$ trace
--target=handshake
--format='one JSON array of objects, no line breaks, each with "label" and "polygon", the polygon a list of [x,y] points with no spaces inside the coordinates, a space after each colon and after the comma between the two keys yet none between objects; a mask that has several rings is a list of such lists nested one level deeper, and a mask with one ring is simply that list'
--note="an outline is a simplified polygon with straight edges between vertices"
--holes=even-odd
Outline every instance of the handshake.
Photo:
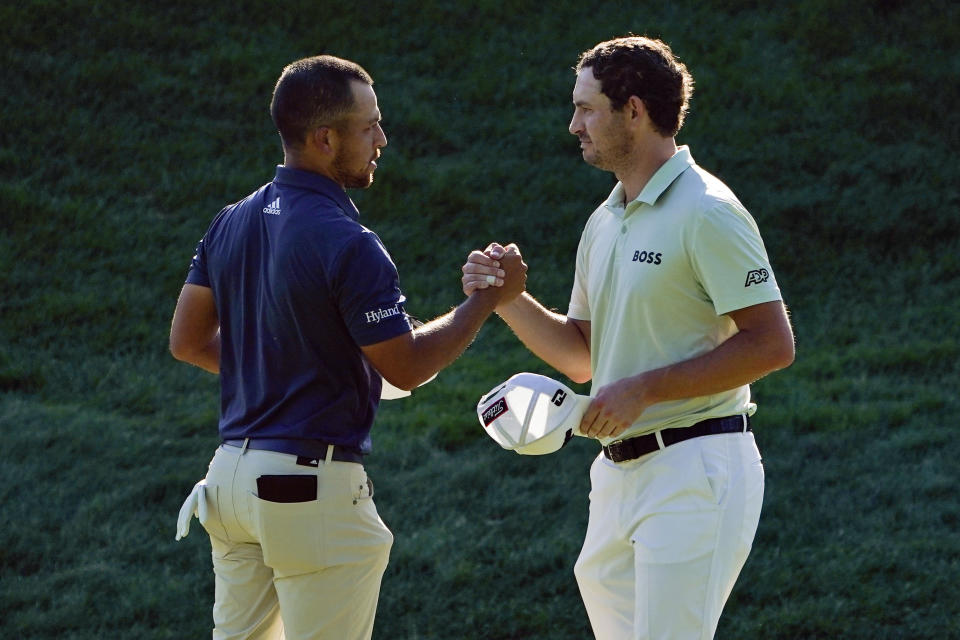
[{"label": "handshake", "polygon": [[464,294],[468,296],[480,291],[482,295],[496,296],[496,304],[498,308],[513,301],[525,290],[527,266],[524,262],[517,246],[513,243],[504,246],[495,242],[489,244],[483,251],[475,250],[471,252],[462,268],[462,286]]}]

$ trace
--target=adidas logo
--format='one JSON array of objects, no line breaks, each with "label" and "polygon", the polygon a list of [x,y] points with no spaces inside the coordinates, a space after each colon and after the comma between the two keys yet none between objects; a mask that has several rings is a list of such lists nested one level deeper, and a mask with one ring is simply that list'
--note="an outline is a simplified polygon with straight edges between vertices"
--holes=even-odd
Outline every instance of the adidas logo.
[{"label": "adidas logo", "polygon": [[280,206],[280,199],[278,196],[275,200],[261,210],[266,214],[276,215],[280,215],[281,211]]}]

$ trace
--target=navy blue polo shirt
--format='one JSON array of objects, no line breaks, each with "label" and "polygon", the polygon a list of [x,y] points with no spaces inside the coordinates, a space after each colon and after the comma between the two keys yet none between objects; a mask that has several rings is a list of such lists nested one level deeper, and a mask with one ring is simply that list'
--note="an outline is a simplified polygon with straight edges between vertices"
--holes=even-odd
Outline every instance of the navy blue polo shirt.
[{"label": "navy blue polo shirt", "polygon": [[219,317],[221,336],[220,378],[221,392],[220,434],[223,439],[252,437],[319,439],[369,454],[371,447],[370,432],[381,393],[381,378],[359,349],[410,331],[396,267],[377,235],[359,223],[358,209],[338,184],[320,174],[278,166],[275,178],[243,200],[225,208],[216,216],[198,246],[185,282],[211,288]]}]

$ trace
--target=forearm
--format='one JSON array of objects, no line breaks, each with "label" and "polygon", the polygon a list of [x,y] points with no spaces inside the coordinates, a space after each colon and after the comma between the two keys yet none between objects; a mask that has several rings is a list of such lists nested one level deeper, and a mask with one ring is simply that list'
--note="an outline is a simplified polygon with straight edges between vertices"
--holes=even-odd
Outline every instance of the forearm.
[{"label": "forearm", "polygon": [[712,395],[749,384],[788,364],[776,357],[776,350],[765,344],[763,337],[741,332],[733,336],[715,349],[701,356],[639,374],[631,379],[639,395],[646,397],[645,405],[689,398]]},{"label": "forearm", "polygon": [[474,340],[483,324],[493,312],[496,302],[495,296],[488,292],[477,292],[451,311],[430,321],[414,331],[409,354],[405,359],[408,370],[398,386],[402,388],[413,389],[456,360]]},{"label": "forearm", "polygon": [[203,369],[214,374],[219,374],[220,354],[220,349],[221,345],[219,331],[207,344],[198,349],[191,351],[180,351],[174,352],[174,356],[179,360]]},{"label": "forearm", "polygon": [[194,363],[199,367],[211,373],[218,374],[220,365],[220,355],[221,345],[219,331],[214,339],[205,347],[199,355],[198,361]]},{"label": "forearm", "polygon": [[588,340],[574,323],[567,317],[548,310],[527,293],[523,294],[510,303],[497,308],[497,312],[527,348],[545,362],[576,382],[585,382],[591,379],[590,346]]},{"label": "forearm", "polygon": [[708,395],[725,391],[751,383],[772,372],[789,366],[794,361],[794,341],[785,306],[779,300],[745,308],[729,313],[738,328],[738,332],[711,351],[701,356],[644,374],[643,384],[647,387],[647,394],[654,403]]},{"label": "forearm", "polygon": [[170,352],[176,359],[202,368],[212,373],[219,373],[220,349],[221,342],[218,316],[211,288],[187,283],[182,288],[172,320],[169,341]]}]

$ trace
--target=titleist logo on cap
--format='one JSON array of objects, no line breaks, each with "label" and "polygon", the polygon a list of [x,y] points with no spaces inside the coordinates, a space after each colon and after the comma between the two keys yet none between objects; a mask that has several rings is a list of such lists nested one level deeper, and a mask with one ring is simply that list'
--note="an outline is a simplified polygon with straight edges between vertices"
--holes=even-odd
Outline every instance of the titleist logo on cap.
[{"label": "titleist logo on cap", "polygon": [[500,398],[497,402],[485,409],[482,414],[482,418],[486,428],[501,415],[508,411],[508,409],[505,398]]}]

